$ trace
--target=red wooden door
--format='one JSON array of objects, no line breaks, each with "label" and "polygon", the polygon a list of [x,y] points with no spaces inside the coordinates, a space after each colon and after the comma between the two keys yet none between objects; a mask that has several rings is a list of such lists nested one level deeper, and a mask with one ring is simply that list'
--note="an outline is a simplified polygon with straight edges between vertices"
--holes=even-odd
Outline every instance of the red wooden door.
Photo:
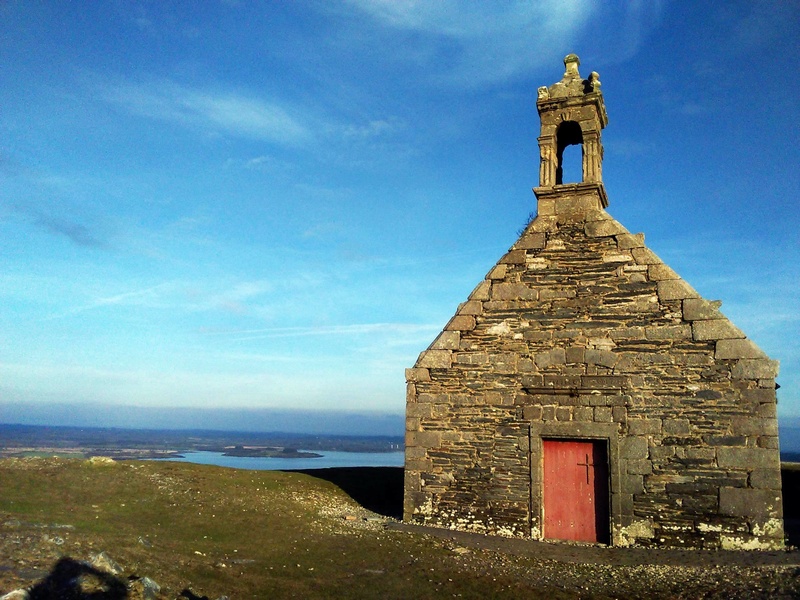
[{"label": "red wooden door", "polygon": [[544,483],[544,538],[553,539],[608,543],[608,468],[605,443],[600,441],[580,440],[543,440]]}]

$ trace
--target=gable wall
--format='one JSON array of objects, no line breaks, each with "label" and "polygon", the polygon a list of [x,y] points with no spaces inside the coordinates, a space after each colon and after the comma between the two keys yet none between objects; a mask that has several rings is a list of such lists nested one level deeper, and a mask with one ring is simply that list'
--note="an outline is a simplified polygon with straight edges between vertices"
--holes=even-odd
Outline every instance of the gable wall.
[{"label": "gable wall", "polygon": [[[510,535],[542,537],[541,437],[597,438],[608,442],[611,477],[612,543],[619,545],[776,548],[782,544],[780,479],[774,378],[778,367],[719,312],[715,304],[703,299],[633,235],[602,210],[583,210],[547,215],[540,202],[540,215],[477,287],[439,337],[408,372],[405,519],[420,523]],[[578,185],[569,202],[581,208]]]}]

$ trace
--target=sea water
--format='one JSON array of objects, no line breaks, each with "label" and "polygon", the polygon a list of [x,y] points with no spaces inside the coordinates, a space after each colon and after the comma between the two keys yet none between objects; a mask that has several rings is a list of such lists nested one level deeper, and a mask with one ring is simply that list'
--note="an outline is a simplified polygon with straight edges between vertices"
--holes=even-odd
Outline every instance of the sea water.
[{"label": "sea water", "polygon": [[199,451],[195,452],[184,452],[182,458],[162,459],[168,461],[212,465],[241,469],[258,470],[298,470],[317,469],[337,467],[402,467],[404,463],[404,451],[366,453],[360,452],[322,451],[314,450],[313,452],[322,456],[315,458],[242,457],[232,456],[226,456],[218,452]]}]

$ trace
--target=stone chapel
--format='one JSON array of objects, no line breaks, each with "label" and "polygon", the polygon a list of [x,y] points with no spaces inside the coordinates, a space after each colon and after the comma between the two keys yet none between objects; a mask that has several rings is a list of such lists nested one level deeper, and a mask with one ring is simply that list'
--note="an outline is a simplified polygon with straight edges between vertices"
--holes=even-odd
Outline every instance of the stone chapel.
[{"label": "stone chapel", "polygon": [[[645,245],[643,234],[632,234],[606,212],[608,200],[602,180],[601,132],[608,122],[598,74],[582,79],[577,55],[567,55],[562,81],[538,90],[537,107],[541,121],[539,186],[534,189],[539,211],[507,253],[495,264],[407,374],[407,395],[404,518],[407,522],[462,530],[546,540],[566,540],[622,546],[763,549],[781,548],[784,544],[775,383],[778,365],[719,311],[720,302],[706,300]],[[582,147],[582,182],[562,182],[563,151],[570,144]]]}]

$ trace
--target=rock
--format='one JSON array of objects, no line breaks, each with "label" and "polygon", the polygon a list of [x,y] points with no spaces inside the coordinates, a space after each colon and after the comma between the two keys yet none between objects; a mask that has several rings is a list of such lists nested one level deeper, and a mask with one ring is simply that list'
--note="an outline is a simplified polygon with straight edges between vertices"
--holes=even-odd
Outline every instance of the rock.
[{"label": "rock", "polygon": [[10,592],[2,596],[0,596],[0,600],[29,600],[29,594],[26,590],[22,589],[18,589]]},{"label": "rock", "polygon": [[128,589],[130,593],[129,600],[157,600],[161,587],[153,580],[148,577],[142,577],[129,582]]},{"label": "rock", "polygon": [[97,569],[113,575],[120,575],[124,572],[122,567],[104,552],[101,552],[93,556],[92,556],[90,564]]}]

